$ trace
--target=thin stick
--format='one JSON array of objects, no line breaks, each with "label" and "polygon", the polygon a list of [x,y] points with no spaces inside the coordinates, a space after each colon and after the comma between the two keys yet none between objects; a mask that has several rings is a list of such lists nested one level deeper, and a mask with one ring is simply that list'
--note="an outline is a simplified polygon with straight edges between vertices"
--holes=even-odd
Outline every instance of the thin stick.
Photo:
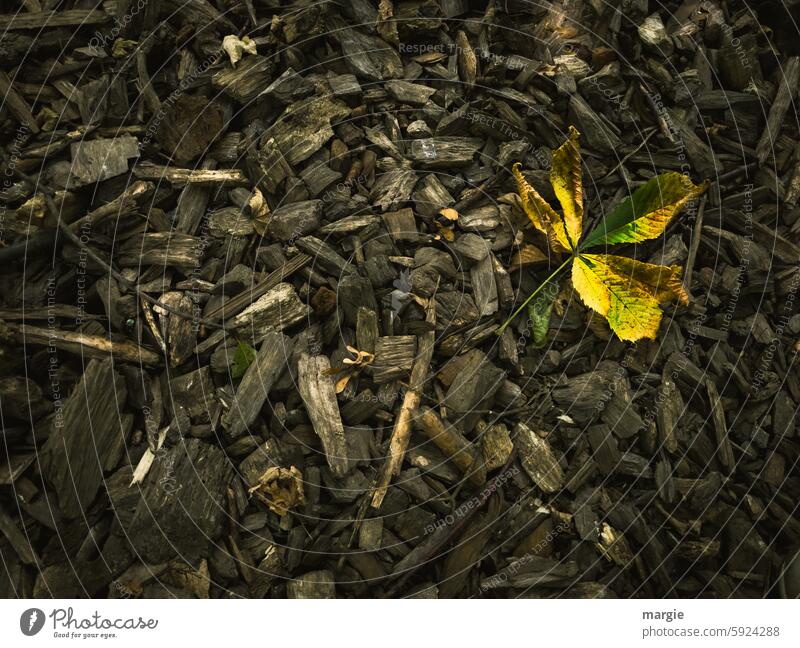
[{"label": "thin stick", "polygon": [[433,354],[436,336],[435,327],[435,293],[430,299],[426,311],[426,321],[430,326],[430,330],[419,336],[419,349],[412,368],[409,383],[409,387],[405,393],[403,402],[395,423],[390,440],[389,454],[385,462],[373,492],[371,504],[373,508],[380,508],[392,477],[398,474],[411,436],[411,418],[420,404],[422,389],[429,370]]},{"label": "thin stick", "polygon": [[641,144],[625,156],[623,158],[614,168],[598,181],[598,184],[602,182],[613,174],[619,169],[634,155],[642,148],[657,131],[657,129],[653,128],[648,135],[646,135]]},{"label": "thin stick", "polygon": [[542,282],[539,286],[505,322],[495,331],[497,335],[501,335],[507,327],[526,306],[567,264],[573,260],[574,255],[571,255],[552,273]]},{"label": "thin stick", "polygon": [[698,250],[702,231],[703,219],[707,197],[706,195],[703,195],[700,201],[691,239],[683,280],[685,288],[691,299],[691,276],[693,272],[693,268]]}]

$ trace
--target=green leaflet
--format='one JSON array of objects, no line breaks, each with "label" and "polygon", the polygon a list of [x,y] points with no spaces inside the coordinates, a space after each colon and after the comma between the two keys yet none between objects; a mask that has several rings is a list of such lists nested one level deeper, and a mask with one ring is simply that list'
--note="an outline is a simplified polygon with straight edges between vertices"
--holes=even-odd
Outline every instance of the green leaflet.
[{"label": "green leaflet", "polygon": [[235,352],[233,358],[230,368],[231,377],[235,379],[242,377],[248,368],[256,358],[256,350],[251,346],[243,342],[239,342]]},{"label": "green leaflet", "polygon": [[545,344],[547,337],[551,315],[554,303],[559,291],[559,283],[555,280],[551,280],[537,297],[527,305],[531,331],[531,345],[535,348],[542,348]]},{"label": "green leaflet", "polygon": [[604,219],[589,235],[581,246],[581,249],[602,245],[643,241],[659,236],[676,213],[689,201],[704,191],[707,185],[696,186],[685,176],[679,173],[669,172],[652,178],[610,212]]}]

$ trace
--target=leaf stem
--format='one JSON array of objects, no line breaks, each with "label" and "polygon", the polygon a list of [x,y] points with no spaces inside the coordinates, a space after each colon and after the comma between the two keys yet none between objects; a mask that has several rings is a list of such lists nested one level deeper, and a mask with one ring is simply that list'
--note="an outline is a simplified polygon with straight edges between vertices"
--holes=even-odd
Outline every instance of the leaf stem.
[{"label": "leaf stem", "polygon": [[507,327],[537,294],[569,263],[574,259],[576,255],[572,254],[537,287],[526,299],[516,311],[494,332],[498,335],[501,335]]}]

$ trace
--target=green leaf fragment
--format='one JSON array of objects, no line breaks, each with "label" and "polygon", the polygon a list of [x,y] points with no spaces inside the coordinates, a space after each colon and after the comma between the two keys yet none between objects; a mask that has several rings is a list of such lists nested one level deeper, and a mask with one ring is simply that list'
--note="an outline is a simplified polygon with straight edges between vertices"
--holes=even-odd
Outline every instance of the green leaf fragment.
[{"label": "green leaf fragment", "polygon": [[531,346],[535,348],[542,348],[545,344],[547,338],[551,316],[555,300],[559,291],[559,283],[555,280],[551,280],[533,301],[528,304],[528,311],[531,330]]},{"label": "green leaf fragment", "polygon": [[241,378],[252,363],[256,357],[256,349],[244,342],[240,342],[237,347],[234,353],[232,362],[230,366],[231,377],[235,379]]}]

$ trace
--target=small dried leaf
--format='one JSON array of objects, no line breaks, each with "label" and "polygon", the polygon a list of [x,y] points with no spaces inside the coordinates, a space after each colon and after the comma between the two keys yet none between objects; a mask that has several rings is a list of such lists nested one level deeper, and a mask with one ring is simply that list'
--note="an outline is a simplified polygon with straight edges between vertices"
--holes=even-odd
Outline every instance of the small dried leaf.
[{"label": "small dried leaf", "polygon": [[459,219],[459,215],[458,211],[452,208],[444,208],[439,211],[440,215],[448,220],[455,222]]},{"label": "small dried leaf", "polygon": [[624,568],[630,565],[634,559],[633,555],[623,535],[606,523],[602,523],[599,540],[595,545],[601,554],[619,566]]},{"label": "small dried leaf", "polygon": [[269,207],[260,190],[256,188],[253,192],[248,201],[248,208],[253,220],[253,227],[259,236],[265,236],[270,214]]},{"label": "small dried leaf", "polygon": [[234,65],[241,60],[244,54],[257,54],[256,43],[246,35],[241,39],[236,35],[226,35],[223,40],[222,44],[222,48],[228,55],[232,65]]},{"label": "small dried leaf", "polygon": [[353,347],[348,345],[346,349],[357,357],[354,359],[343,358],[343,362],[344,364],[358,367],[371,364],[374,360],[374,354],[365,351],[361,351]]},{"label": "small dried leaf", "polygon": [[138,45],[137,41],[126,39],[118,39],[113,42],[111,54],[113,58],[127,58],[135,50]]},{"label": "small dried leaf", "polygon": [[258,494],[271,510],[279,516],[284,516],[289,509],[305,503],[302,474],[294,465],[288,469],[279,467],[269,467],[259,479],[259,483],[249,489],[249,492]]},{"label": "small dried leaf", "polygon": [[354,372],[347,372],[338,378],[335,383],[335,393],[338,394],[342,393],[349,383],[350,379],[354,374]]}]

